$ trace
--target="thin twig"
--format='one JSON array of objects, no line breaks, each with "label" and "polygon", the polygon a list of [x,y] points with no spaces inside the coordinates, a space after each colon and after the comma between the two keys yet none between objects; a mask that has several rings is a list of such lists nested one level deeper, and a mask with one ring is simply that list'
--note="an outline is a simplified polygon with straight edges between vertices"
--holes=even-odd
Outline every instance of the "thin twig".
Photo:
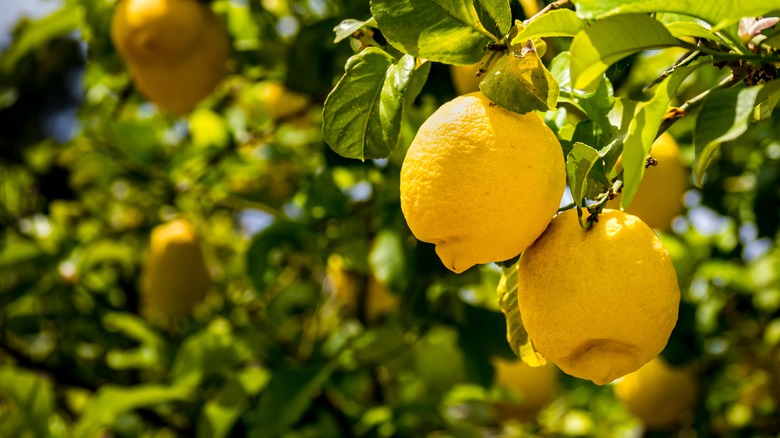
[{"label": "thin twig", "polygon": [[694,60],[701,55],[701,52],[697,50],[690,50],[680,58],[669,69],[665,70],[662,74],[647,85],[642,89],[642,92],[645,93],[651,88],[661,82],[670,75],[675,72],[677,68],[686,65]]},{"label": "thin twig", "polygon": [[572,0],[558,0],[554,2],[549,4],[539,11],[538,13],[524,21],[523,24],[527,26],[529,24],[537,19],[541,16],[553,10],[558,9],[563,6],[570,2]]}]

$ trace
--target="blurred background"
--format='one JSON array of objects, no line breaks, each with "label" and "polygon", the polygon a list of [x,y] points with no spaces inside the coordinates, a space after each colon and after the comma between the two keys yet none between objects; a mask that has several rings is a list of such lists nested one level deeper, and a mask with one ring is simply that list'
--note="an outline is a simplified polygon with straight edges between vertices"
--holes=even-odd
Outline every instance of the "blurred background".
[{"label": "blurred background", "polygon": [[[754,124],[740,140],[724,143],[701,188],[656,186],[671,201],[669,218],[656,229],[674,260],[682,292],[679,322],[659,363],[621,382],[600,386],[562,374],[552,365],[534,370],[518,362],[506,342],[506,323],[495,299],[501,268],[486,264],[457,276],[442,266],[431,245],[415,240],[406,226],[399,202],[399,172],[406,148],[426,116],[459,93],[448,65],[434,64],[422,93],[406,112],[400,147],[387,159],[362,162],[338,157],[323,141],[321,107],[354,51],[348,41],[334,43],[333,27],[346,18],[370,18],[368,0],[216,0],[210,3],[230,35],[229,71],[214,93],[186,115],[175,117],[158,108],[135,89],[109,37],[114,0],[23,1],[5,0],[0,5],[0,436],[208,437],[433,436],[777,436],[780,432],[780,192],[780,125],[777,113]],[[617,97],[643,98],[642,90],[683,54],[677,49],[641,53],[618,63],[608,73]],[[693,117],[683,118],[671,128],[683,166],[691,166]],[[727,73],[713,67],[700,69],[683,87],[684,99],[716,84]],[[576,129],[582,115],[563,104],[546,121],[563,138]],[[546,61],[567,48],[568,40],[550,39]],[[526,17],[520,3],[512,2],[515,19]]]}]

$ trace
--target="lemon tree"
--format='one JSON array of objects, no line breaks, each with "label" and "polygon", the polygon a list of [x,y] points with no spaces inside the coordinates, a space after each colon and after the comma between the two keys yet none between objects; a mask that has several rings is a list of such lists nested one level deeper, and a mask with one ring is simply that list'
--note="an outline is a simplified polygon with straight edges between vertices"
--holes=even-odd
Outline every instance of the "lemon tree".
[{"label": "lemon tree", "polygon": [[0,5],[0,437],[189,436],[201,437],[354,436],[776,436],[780,401],[780,249],[778,66],[780,2],[688,2],[621,0],[351,0],[313,1],[259,0],[65,0],[45,2],[46,12],[21,19],[14,0]]}]

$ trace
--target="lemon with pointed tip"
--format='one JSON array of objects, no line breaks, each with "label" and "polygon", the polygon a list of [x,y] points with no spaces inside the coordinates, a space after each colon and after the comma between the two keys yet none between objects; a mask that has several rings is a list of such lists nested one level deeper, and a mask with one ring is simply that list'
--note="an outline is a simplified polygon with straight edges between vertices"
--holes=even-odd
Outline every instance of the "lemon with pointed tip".
[{"label": "lemon with pointed tip", "polygon": [[121,0],[117,6],[112,19],[111,38],[120,55],[125,61],[134,84],[139,91],[156,104],[177,115],[187,112],[211,93],[225,74],[229,47],[228,36],[221,22],[208,5],[196,0]]},{"label": "lemon with pointed tip", "polygon": [[202,301],[211,285],[211,281],[195,229],[189,221],[179,218],[156,227],[151,231],[150,252],[144,267],[141,290],[144,311],[150,314],[168,316],[188,314],[198,302]]},{"label": "lemon with pointed tip", "polygon": [[523,324],[537,351],[568,374],[603,385],[638,369],[662,351],[677,321],[680,292],[675,271],[668,253],[652,230],[637,217],[616,210],[604,210],[590,229],[586,230],[580,226],[576,210],[572,209],[557,216],[542,235],[520,257],[518,272],[518,302]]},{"label": "lemon with pointed tip", "polygon": [[[673,219],[683,211],[683,197],[688,185],[689,172],[680,159],[680,150],[679,146],[673,137],[666,132],[653,143],[651,150],[651,156],[658,161],[657,165],[648,167],[632,202],[625,211],[641,218],[649,227],[665,230],[669,229]],[[621,197],[620,196],[608,202],[607,207],[616,209],[620,208]],[[618,161],[618,168],[622,162]]]},{"label": "lemon with pointed tip", "polygon": [[435,244],[437,253],[446,267],[458,274],[476,264],[507,260],[518,255],[541,234],[557,210],[565,187],[565,172],[562,149],[556,137],[536,113],[520,115],[498,107],[478,92],[455,98],[442,106],[423,123],[408,150],[402,166],[400,187],[402,211],[409,227],[418,240]]},{"label": "lemon with pointed tip", "polygon": [[649,429],[660,430],[671,427],[682,422],[686,416],[691,414],[697,400],[697,382],[692,372],[685,368],[673,367],[659,357],[648,363],[638,370],[624,377],[614,385],[614,392],[616,396],[634,416],[640,419]]}]

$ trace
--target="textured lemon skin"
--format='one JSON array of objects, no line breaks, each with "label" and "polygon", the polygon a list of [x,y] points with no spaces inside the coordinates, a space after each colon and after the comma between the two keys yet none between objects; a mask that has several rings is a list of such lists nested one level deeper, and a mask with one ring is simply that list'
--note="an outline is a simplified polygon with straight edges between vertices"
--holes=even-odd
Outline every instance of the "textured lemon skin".
[{"label": "textured lemon skin", "polygon": [[[651,151],[651,156],[658,161],[657,165],[646,169],[643,179],[633,200],[626,212],[638,216],[648,225],[652,228],[663,230],[669,229],[674,218],[682,213],[683,207],[682,198],[688,186],[689,170],[680,162],[680,147],[671,135],[665,133],[654,142]],[[621,198],[620,196],[608,202],[607,208],[619,209]]]},{"label": "textured lemon skin", "polygon": [[450,66],[450,73],[454,88],[458,95],[462,95],[479,91],[479,84],[482,78],[477,76],[478,71],[482,65],[481,61],[480,63],[465,66],[457,65]]},{"label": "textured lemon skin", "polygon": [[115,46],[128,65],[128,70],[136,88],[154,103],[176,115],[188,112],[199,102],[210,94],[225,74],[229,51],[229,38],[221,22],[208,6],[195,0],[124,0],[119,3],[113,17],[111,35]]},{"label": "textured lemon skin", "polygon": [[141,288],[144,310],[150,314],[170,316],[188,314],[198,302],[201,302],[212,284],[193,225],[184,219],[177,219],[155,227],[152,231],[149,256],[146,262]]},{"label": "textured lemon skin", "polygon": [[550,363],[541,367],[531,367],[520,360],[509,361],[497,358],[494,362],[495,374],[495,382],[499,385],[506,387],[515,392],[519,399],[519,403],[497,403],[494,407],[501,419],[515,419],[521,421],[526,421],[536,417],[539,411],[556,398],[558,391],[558,370]]},{"label": "textured lemon skin", "polygon": [[535,113],[518,115],[493,104],[479,92],[458,97],[442,106],[422,125],[407,152],[401,171],[401,207],[409,227],[418,240],[435,244],[437,253],[446,267],[458,274],[476,264],[507,260],[519,254],[541,234],[557,210],[565,185],[565,172],[562,151],[557,138]]},{"label": "textured lemon skin", "polygon": [[637,217],[616,210],[605,210],[590,230],[581,229],[575,210],[570,210],[557,216],[538,240],[524,252],[519,262],[518,299],[523,324],[537,350],[566,373],[602,385],[638,369],[657,355],[665,346],[677,319],[680,292],[671,258],[654,232]]},{"label": "textured lemon skin", "polygon": [[678,424],[682,418],[694,408],[697,400],[698,385],[692,373],[688,369],[672,367],[659,357],[653,360],[638,370],[624,377],[614,385],[614,391],[616,396],[632,414],[641,420],[649,429],[662,430]]}]

